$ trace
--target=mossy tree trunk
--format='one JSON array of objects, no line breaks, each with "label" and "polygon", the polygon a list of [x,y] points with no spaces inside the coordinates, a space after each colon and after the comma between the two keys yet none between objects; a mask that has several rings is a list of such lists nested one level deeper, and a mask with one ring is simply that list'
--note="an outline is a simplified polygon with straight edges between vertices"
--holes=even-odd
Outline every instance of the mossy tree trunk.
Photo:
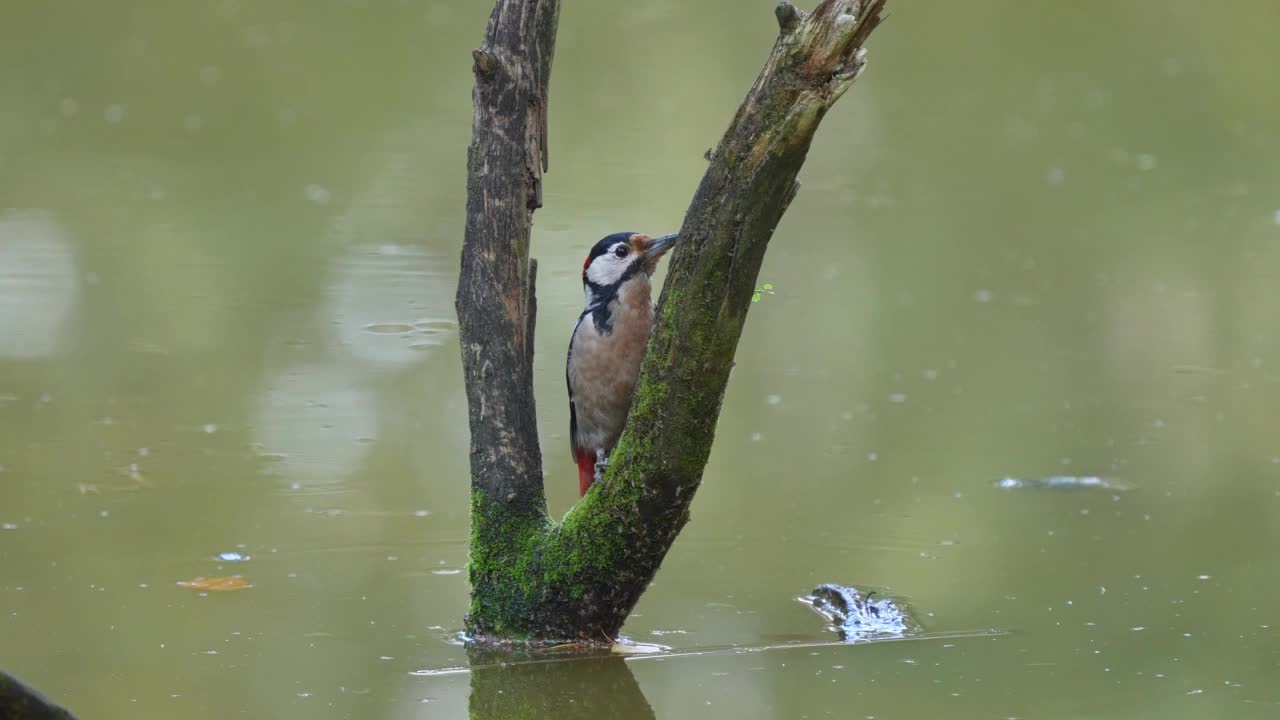
[{"label": "mossy tree trunk", "polygon": [[767,244],[798,187],[796,179],[821,119],[865,68],[865,40],[882,19],[885,0],[823,0],[807,15],[785,1],[775,9],[781,31],[763,68],[715,150],[680,230],[682,242],[674,252],[630,415],[604,478],[557,524],[546,513],[532,391],[533,290],[536,265],[528,259],[532,213],[540,204],[541,174],[546,168],[546,96],[558,8],[558,0],[498,0],[483,47],[476,51],[473,140],[469,153],[467,222],[457,306],[472,436],[471,605],[466,624],[472,637],[536,641],[607,640],[616,635],[685,523],[711,448],[718,413]]}]

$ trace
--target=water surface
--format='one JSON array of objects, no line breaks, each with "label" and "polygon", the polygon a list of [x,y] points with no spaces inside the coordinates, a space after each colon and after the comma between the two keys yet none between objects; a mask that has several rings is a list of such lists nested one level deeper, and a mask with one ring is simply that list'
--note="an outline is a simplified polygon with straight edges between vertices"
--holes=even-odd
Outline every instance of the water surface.
[{"label": "water surface", "polygon": [[[452,304],[462,226],[472,47],[478,44],[489,3],[376,1],[30,3],[0,30],[0,528],[0,663],[87,717],[441,717],[500,716],[513,696],[533,715],[651,717],[823,718],[1272,717],[1277,713],[1280,504],[1280,271],[1280,98],[1273,91],[1275,3],[1112,3],[1106,10],[1034,3],[899,3],[873,41],[870,70],[825,121],[760,277],[775,288],[752,307],[694,517],[624,631],[634,641],[670,646],[678,655],[434,674],[469,662],[452,640],[466,605],[467,430]],[[581,300],[580,257],[604,233],[677,229],[712,146],[755,74],[776,32],[770,3],[567,3],[551,96],[551,168],[533,245],[541,264],[536,387],[551,506],[560,514],[576,499],[561,360]],[[813,646],[834,638],[796,597],[827,581],[882,587],[910,600],[931,639],[852,646]],[[1108,486],[999,488],[1002,478],[1105,477]],[[239,574],[252,588],[202,595],[178,581]]]}]

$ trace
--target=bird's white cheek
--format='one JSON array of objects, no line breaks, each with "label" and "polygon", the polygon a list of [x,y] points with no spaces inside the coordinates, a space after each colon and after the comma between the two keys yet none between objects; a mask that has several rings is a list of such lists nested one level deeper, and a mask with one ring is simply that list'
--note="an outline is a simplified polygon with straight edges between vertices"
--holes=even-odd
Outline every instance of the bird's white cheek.
[{"label": "bird's white cheek", "polygon": [[601,258],[592,263],[587,272],[588,280],[598,285],[611,285],[619,279],[625,270],[626,263],[606,258]]}]

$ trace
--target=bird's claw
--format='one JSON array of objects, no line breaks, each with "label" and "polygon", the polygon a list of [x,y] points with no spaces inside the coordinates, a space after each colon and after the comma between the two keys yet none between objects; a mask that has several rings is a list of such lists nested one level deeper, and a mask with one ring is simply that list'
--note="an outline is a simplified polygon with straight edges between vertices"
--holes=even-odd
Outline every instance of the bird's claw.
[{"label": "bird's claw", "polygon": [[603,481],[603,477],[608,464],[608,458],[601,452],[597,452],[597,461],[594,466],[594,481],[598,483]]}]

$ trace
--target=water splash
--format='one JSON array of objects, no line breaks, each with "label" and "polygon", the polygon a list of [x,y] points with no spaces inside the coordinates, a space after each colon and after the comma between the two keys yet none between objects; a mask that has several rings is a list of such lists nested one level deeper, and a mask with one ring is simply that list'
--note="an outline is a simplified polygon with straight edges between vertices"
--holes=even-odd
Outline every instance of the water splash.
[{"label": "water splash", "polygon": [[1035,479],[1022,479],[1010,477],[1006,477],[995,482],[995,486],[1000,489],[1056,489],[1061,490],[1084,489],[1097,489],[1123,491],[1131,489],[1128,485],[1115,479],[1096,476],[1050,476],[1045,478]]},{"label": "water splash", "polygon": [[813,590],[812,594],[797,598],[827,620],[832,630],[836,631],[844,642],[852,643],[880,639],[904,638],[919,631],[919,625],[910,618],[902,602],[884,594],[873,600],[878,591],[860,593],[856,588],[824,583]]}]

